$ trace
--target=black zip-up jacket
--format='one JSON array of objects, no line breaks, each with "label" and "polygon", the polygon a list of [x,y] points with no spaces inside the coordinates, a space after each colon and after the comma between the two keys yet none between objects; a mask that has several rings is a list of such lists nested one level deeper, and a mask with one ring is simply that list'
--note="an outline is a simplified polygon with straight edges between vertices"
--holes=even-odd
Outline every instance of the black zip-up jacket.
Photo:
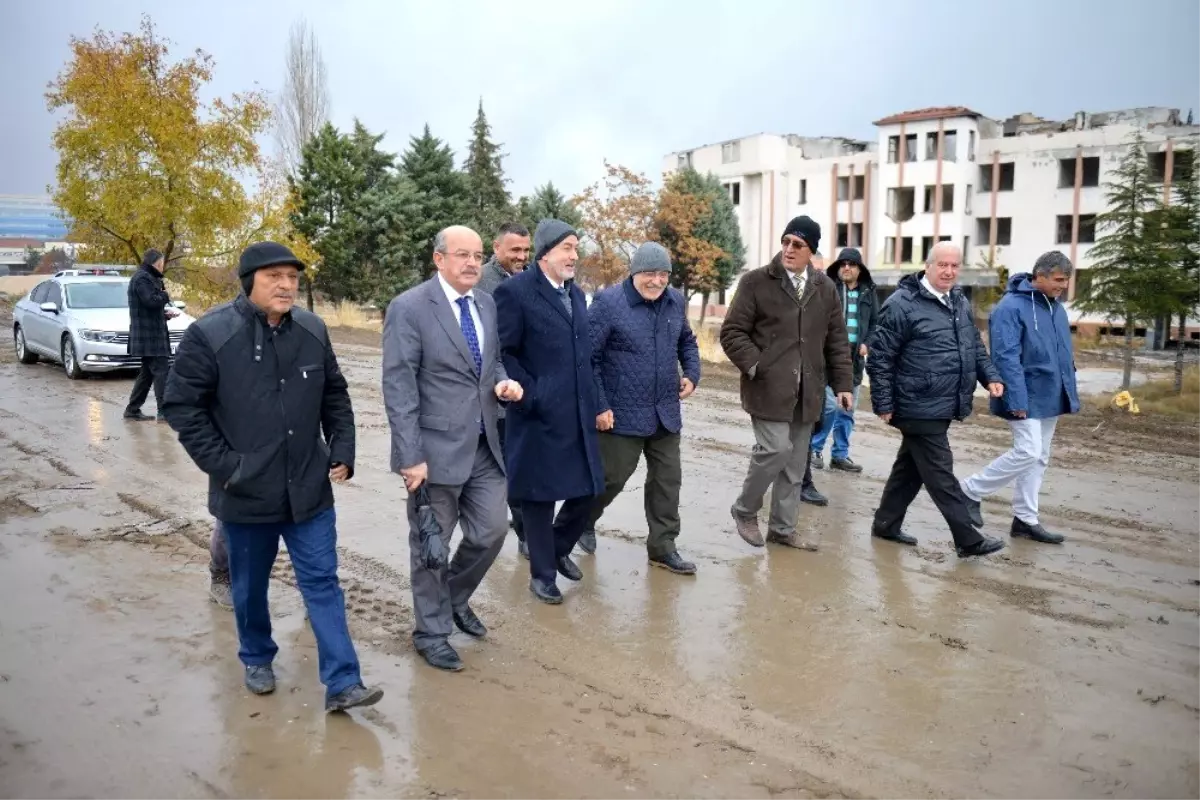
[{"label": "black zip-up jacket", "polygon": [[332,488],[328,474],[332,464],[341,463],[353,471],[355,451],[355,425],[347,383],[338,366],[325,325],[319,316],[294,308],[275,329],[269,326],[265,315],[242,296],[213,310],[187,328],[168,378],[164,400],[164,414],[190,457],[209,478],[209,510],[216,519],[236,523],[302,522],[334,506]]},{"label": "black zip-up jacket", "polygon": [[989,357],[973,318],[969,302],[957,286],[949,292],[949,308],[921,285],[922,272],[902,277],[896,291],[885,302],[870,342],[866,370],[869,377],[873,411],[877,414],[891,413],[898,419],[960,420],[971,414],[976,381],[983,385],[1002,382]]}]

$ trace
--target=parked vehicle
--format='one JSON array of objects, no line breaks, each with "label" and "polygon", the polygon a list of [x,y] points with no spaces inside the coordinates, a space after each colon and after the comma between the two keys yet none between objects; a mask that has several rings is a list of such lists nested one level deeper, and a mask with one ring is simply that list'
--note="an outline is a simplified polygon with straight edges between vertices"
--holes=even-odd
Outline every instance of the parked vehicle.
[{"label": "parked vehicle", "polygon": [[[141,360],[127,354],[130,322],[127,295],[129,278],[75,273],[57,275],[40,283],[14,306],[13,317],[14,346],[18,360],[24,364],[33,364],[42,359],[60,363],[69,378],[80,379],[88,373],[138,369]],[[194,318],[182,312],[186,305],[181,302],[174,302],[180,313],[167,321],[172,355]]]}]

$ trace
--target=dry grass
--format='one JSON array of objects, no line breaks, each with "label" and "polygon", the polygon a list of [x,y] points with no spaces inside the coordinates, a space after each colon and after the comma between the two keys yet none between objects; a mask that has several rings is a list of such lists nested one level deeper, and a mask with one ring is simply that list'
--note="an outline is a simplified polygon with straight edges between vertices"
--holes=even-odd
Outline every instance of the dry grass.
[{"label": "dry grass", "polygon": [[696,331],[696,335],[700,356],[703,361],[711,363],[729,363],[719,343],[719,326],[707,325]]},{"label": "dry grass", "polygon": [[370,314],[367,309],[348,301],[342,301],[335,306],[322,304],[317,306],[316,313],[325,321],[328,326],[336,328],[348,328],[380,332],[382,328],[380,319]]},{"label": "dry grass", "polygon": [[[1190,367],[1184,370],[1182,394],[1175,394],[1173,374],[1167,374],[1162,378],[1135,385],[1129,391],[1138,407],[1141,416],[1165,416],[1195,420],[1200,417],[1200,368]],[[1099,394],[1093,396],[1092,403],[1098,407],[1110,407],[1112,394]]]}]

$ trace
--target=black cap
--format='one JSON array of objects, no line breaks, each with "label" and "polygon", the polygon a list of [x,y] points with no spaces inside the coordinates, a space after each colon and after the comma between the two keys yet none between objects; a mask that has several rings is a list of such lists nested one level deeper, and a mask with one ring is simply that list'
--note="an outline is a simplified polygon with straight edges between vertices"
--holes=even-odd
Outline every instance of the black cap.
[{"label": "black cap", "polygon": [[806,242],[814,254],[818,251],[821,234],[821,230],[819,224],[806,214],[794,218],[789,222],[784,231],[781,238],[791,235],[799,237]]},{"label": "black cap", "polygon": [[253,273],[260,269],[272,266],[285,265],[291,265],[302,271],[307,267],[287,246],[271,241],[266,241],[251,245],[244,250],[239,261],[238,274],[245,292],[249,294],[253,285]]}]

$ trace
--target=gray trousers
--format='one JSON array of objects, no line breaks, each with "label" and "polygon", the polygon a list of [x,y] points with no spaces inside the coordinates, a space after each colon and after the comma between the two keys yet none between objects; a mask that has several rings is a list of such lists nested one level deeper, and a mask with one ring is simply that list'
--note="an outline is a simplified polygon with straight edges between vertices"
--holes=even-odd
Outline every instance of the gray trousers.
[{"label": "gray trousers", "polygon": [[755,517],[762,507],[764,496],[768,488],[772,488],[772,501],[768,531],[785,535],[794,532],[800,506],[800,498],[813,424],[799,422],[801,407],[797,404],[792,422],[778,422],[752,417],[752,424],[756,442],[752,449],[749,467],[741,492],[732,509],[734,514],[743,517]]},{"label": "gray trousers", "polygon": [[414,493],[409,495],[408,502],[410,564],[415,622],[413,640],[417,650],[424,650],[446,640],[453,629],[453,609],[465,607],[501,550],[508,527],[506,502],[508,482],[485,440],[481,436],[470,477],[465,484],[458,486],[429,484],[428,488],[434,515],[441,527],[443,540],[448,547],[456,524],[462,529],[462,539],[448,566],[440,570],[428,570],[420,559],[420,543]]}]

